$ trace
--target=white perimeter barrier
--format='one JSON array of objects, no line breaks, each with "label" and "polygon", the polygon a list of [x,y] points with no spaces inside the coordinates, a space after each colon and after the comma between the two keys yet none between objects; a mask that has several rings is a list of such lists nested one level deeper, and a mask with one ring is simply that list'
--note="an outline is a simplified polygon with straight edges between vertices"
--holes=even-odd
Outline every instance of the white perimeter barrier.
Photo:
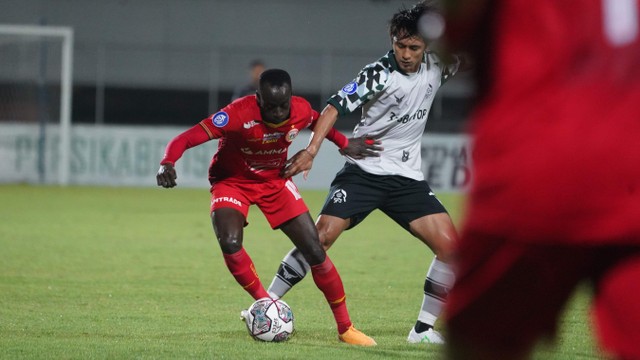
[{"label": "white perimeter barrier", "polygon": [[[186,128],[166,127],[99,126],[74,125],[71,130],[69,157],[69,184],[85,185],[132,186],[156,186],[155,176],[167,142]],[[61,166],[65,160],[61,158],[59,129],[55,126],[49,126],[43,153],[39,150],[37,125],[0,123],[0,162],[3,166],[0,176],[0,183],[39,183],[41,178],[44,183],[56,183]],[[470,181],[470,151],[468,137],[461,135],[425,134],[422,143],[423,171],[428,182],[435,191],[446,192],[456,192],[465,191]],[[215,140],[188,150],[177,165],[178,185],[186,187],[208,187],[207,172],[210,159],[218,147]],[[334,144],[326,141],[314,162],[314,166],[307,180],[298,175],[294,180],[300,189],[327,190],[334,175],[345,163]],[[290,156],[307,144],[310,132],[300,132],[289,151]],[[44,154],[44,160],[39,162],[39,153]]]}]

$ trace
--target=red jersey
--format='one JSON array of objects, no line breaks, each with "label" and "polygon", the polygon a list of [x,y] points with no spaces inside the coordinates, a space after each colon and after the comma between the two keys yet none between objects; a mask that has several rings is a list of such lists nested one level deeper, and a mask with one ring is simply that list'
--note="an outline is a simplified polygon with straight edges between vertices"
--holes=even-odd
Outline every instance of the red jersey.
[{"label": "red jersey", "polygon": [[238,180],[264,180],[280,178],[279,174],[287,159],[288,149],[300,130],[307,128],[320,116],[305,99],[298,97],[292,97],[289,119],[275,127],[262,121],[256,99],[253,95],[239,99],[199,123],[212,138],[220,138],[217,152],[212,160],[209,172],[210,182],[231,178]]},{"label": "red jersey", "polygon": [[480,61],[479,73],[485,80],[479,90],[483,99],[471,122],[474,141],[474,176],[466,225],[470,228],[525,241],[543,241],[572,243],[640,243],[640,97],[640,41],[639,0],[495,0],[484,25],[490,40],[477,42],[488,46],[477,48]]},{"label": "red jersey", "polygon": [[[301,130],[314,125],[319,115],[304,98],[295,96],[291,98],[290,118],[275,126],[262,121],[255,94],[238,99],[202,121],[191,129],[173,139],[167,147],[162,163],[175,163],[187,149],[213,139],[219,139],[218,150],[212,159],[209,170],[209,180],[211,184],[218,181],[229,179],[236,181],[259,182],[278,179],[287,159],[289,147]],[[326,137],[342,148],[348,143],[346,137],[333,129]]]}]

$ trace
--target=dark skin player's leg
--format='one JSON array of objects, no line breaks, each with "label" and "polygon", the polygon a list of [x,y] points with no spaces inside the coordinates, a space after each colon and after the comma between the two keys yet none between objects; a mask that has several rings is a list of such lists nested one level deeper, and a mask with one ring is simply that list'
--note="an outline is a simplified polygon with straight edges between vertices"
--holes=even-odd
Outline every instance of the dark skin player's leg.
[{"label": "dark skin player's leg", "polygon": [[241,212],[232,208],[221,208],[212,212],[211,216],[213,227],[217,237],[222,252],[226,254],[234,254],[242,248],[243,240],[243,230],[245,222],[245,218]]},{"label": "dark skin player's leg", "polygon": [[280,228],[290,239],[296,247],[302,254],[310,266],[321,264],[326,259],[326,254],[320,242],[317,231],[309,212],[306,212],[284,223]]},{"label": "dark skin player's leg", "polygon": [[[307,212],[296,217],[284,223],[280,228],[300,251],[311,266],[324,262],[326,254],[320,243],[317,231],[309,213]],[[243,240],[243,228],[245,223],[245,219],[242,213],[232,208],[221,208],[212,212],[212,224],[222,251],[224,254],[234,254],[242,248]]]}]

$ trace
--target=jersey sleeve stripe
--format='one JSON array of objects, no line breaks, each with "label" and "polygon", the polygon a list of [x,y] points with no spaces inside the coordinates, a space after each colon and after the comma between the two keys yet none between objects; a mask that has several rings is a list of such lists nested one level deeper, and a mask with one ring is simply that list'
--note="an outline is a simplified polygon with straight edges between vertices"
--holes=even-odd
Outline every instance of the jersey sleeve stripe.
[{"label": "jersey sleeve stripe", "polygon": [[204,120],[199,123],[199,124],[205,131],[209,137],[209,139],[213,139],[214,137],[211,131],[206,125],[206,124],[203,122],[207,120]]},{"label": "jersey sleeve stripe", "polygon": [[341,116],[343,116],[349,113],[340,103],[337,99],[333,98],[331,98],[326,102],[336,108],[338,110],[338,114]]}]

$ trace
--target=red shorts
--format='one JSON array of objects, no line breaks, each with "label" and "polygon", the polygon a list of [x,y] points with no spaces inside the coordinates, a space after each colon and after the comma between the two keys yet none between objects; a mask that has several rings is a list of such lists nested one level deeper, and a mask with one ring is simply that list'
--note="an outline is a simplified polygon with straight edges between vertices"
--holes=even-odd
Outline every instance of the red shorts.
[{"label": "red shorts", "polygon": [[290,180],[278,180],[255,183],[246,183],[230,181],[222,181],[214,183],[210,190],[211,194],[211,203],[210,210],[212,212],[220,208],[233,208],[239,211],[247,218],[250,205],[256,204],[265,216],[272,228],[275,229],[285,222],[309,211],[294,183]]},{"label": "red shorts", "polygon": [[468,233],[463,235],[456,269],[458,277],[448,297],[446,319],[452,346],[462,346],[494,354],[499,351],[504,355],[525,353],[541,338],[554,335],[557,323],[564,307],[578,285],[585,279],[594,286],[594,309],[599,339],[606,349],[629,358],[640,358],[640,287],[635,286],[640,276],[640,246],[584,246],[519,243],[504,241],[492,236]]}]

